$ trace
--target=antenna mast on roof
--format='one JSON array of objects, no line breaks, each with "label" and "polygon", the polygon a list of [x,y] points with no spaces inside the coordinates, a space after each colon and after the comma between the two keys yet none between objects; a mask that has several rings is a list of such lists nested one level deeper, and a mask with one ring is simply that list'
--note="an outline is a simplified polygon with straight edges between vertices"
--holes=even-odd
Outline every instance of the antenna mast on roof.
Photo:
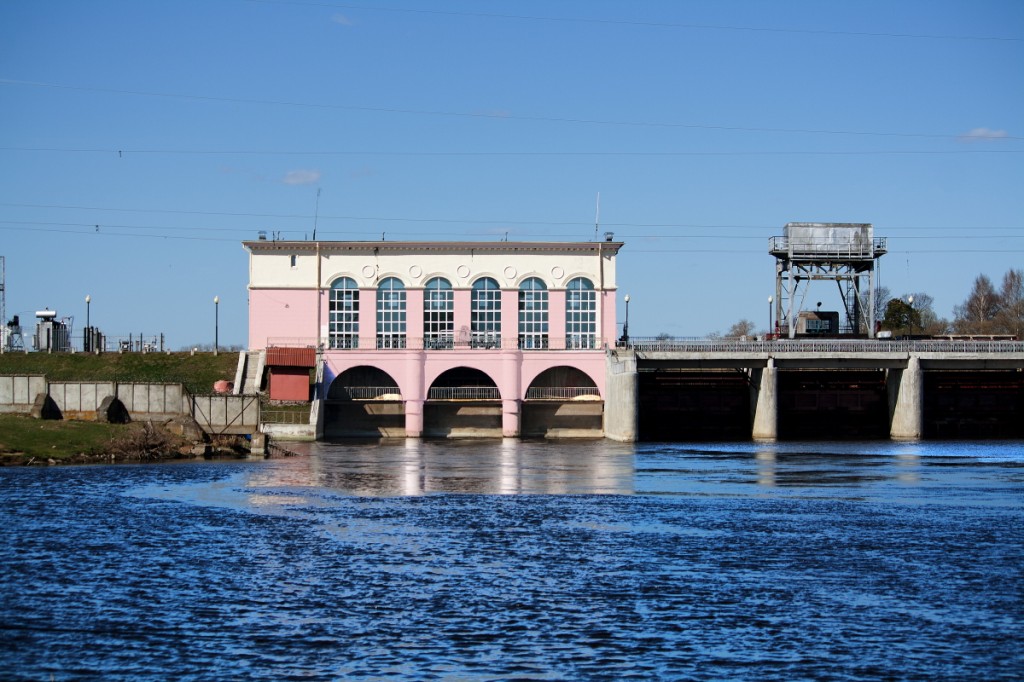
[{"label": "antenna mast on roof", "polygon": [[599,229],[600,207],[600,192],[597,192],[596,199],[595,220],[595,224],[594,241],[598,240]]},{"label": "antenna mast on roof", "polygon": [[313,236],[313,241],[316,241],[316,234],[318,219],[318,210],[321,188],[318,187],[316,195],[315,211],[314,220],[314,224],[312,236]]}]

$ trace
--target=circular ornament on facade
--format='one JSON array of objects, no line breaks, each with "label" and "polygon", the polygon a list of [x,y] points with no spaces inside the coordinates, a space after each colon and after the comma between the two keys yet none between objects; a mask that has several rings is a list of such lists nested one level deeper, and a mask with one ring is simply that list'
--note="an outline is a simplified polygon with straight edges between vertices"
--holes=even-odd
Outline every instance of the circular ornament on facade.
[{"label": "circular ornament on facade", "polygon": [[551,273],[554,278],[559,280],[563,278],[565,274],[563,268],[559,267],[560,266],[556,266],[552,268]]},{"label": "circular ornament on facade", "polygon": [[375,267],[372,265],[365,265],[362,269],[362,273],[364,277],[368,278],[372,278],[376,271]]},{"label": "circular ornament on facade", "polygon": [[423,273],[423,271],[421,267],[417,265],[413,265],[409,268],[409,272],[412,277],[417,279],[421,277]]},{"label": "circular ornament on facade", "polygon": [[514,279],[517,275],[517,270],[512,266],[507,266],[504,270],[504,274],[506,278],[510,280]]},{"label": "circular ornament on facade", "polygon": [[470,268],[465,265],[461,265],[457,267],[456,272],[460,278],[464,279],[468,277],[470,273]]}]

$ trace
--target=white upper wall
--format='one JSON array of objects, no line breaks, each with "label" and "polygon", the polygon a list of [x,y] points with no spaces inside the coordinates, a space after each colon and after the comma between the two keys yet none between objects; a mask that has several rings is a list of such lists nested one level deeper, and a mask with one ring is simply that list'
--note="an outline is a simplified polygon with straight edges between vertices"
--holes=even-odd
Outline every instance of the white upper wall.
[{"label": "white upper wall", "polygon": [[360,288],[375,288],[381,279],[391,276],[401,279],[408,288],[422,287],[431,277],[440,276],[448,279],[455,288],[468,288],[480,277],[493,277],[503,289],[517,289],[524,278],[535,277],[541,278],[549,289],[563,289],[571,279],[582,276],[590,279],[597,290],[616,290],[615,259],[622,242],[356,242],[261,241],[243,242],[250,255],[250,288],[310,289],[318,286],[326,288],[338,277],[346,276],[355,280]]}]

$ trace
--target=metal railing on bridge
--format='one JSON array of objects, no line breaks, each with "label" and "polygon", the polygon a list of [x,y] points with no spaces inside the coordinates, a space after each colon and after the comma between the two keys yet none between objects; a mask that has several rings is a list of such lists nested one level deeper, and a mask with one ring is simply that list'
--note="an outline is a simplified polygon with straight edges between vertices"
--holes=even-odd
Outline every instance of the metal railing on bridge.
[{"label": "metal railing on bridge", "polygon": [[1024,353],[1024,341],[982,340],[914,339],[802,339],[752,338],[748,340],[732,338],[716,338],[632,337],[627,341],[619,341],[617,346],[641,352],[678,352],[767,353],[774,354],[797,353],[960,353],[991,354]]}]

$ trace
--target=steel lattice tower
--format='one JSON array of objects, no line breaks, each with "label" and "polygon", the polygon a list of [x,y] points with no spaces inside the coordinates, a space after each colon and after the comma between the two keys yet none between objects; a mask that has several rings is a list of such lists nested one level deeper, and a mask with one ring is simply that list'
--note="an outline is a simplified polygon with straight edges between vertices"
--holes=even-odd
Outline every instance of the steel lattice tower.
[{"label": "steel lattice tower", "polygon": [[875,275],[876,259],[887,252],[885,238],[874,238],[872,224],[848,223],[798,223],[786,223],[783,236],[770,238],[769,253],[776,258],[776,282],[775,309],[778,332],[794,339],[796,332],[796,317],[800,314],[811,281],[834,281],[838,285],[844,306],[846,318],[846,331],[851,334],[866,334],[868,338],[875,338]]}]

